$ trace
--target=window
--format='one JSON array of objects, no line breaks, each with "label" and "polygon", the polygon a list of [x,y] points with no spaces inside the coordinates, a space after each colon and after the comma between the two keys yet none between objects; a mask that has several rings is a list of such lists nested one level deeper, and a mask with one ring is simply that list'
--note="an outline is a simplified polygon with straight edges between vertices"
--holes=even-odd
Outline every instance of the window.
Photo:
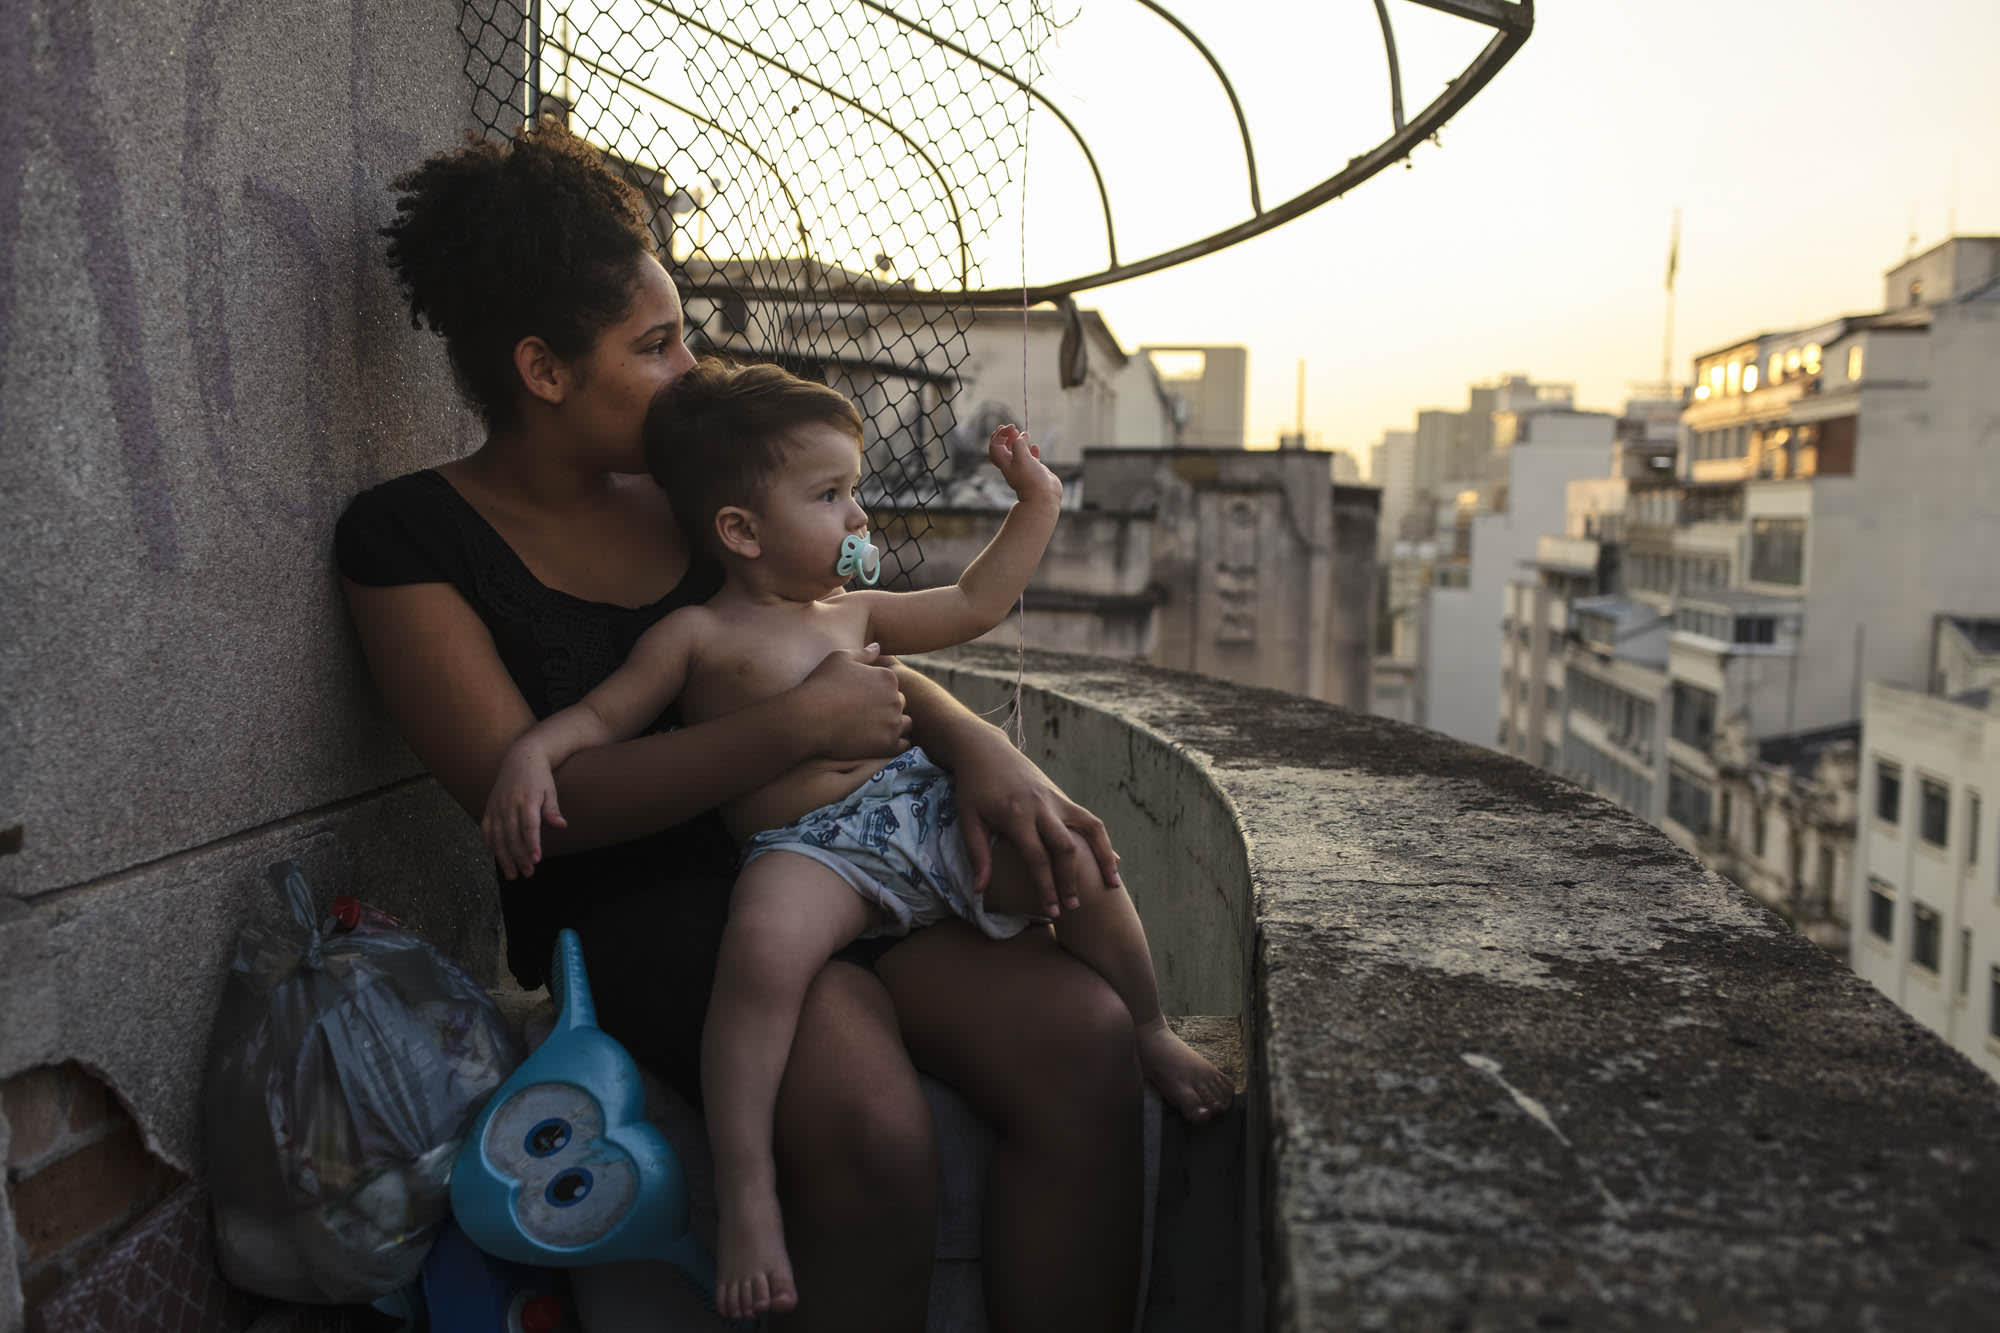
[{"label": "window", "polygon": [[1959,936],[1959,952],[1957,976],[1957,994],[1961,999],[1969,995],[1969,982],[1972,963],[1972,933],[1970,929],[1961,929]]},{"label": "window", "polygon": [[1752,818],[1753,853],[1760,858],[1765,855],[1766,845],[1766,815],[1764,809],[1760,808],[1755,811]]},{"label": "window", "polygon": [[1562,710],[1562,693],[1559,688],[1551,684],[1545,684],[1544,696],[1545,710],[1549,715],[1559,715]]},{"label": "window", "polygon": [[1876,817],[1893,825],[1899,822],[1900,812],[1901,770],[1899,765],[1878,760],[1876,768],[1875,805]]},{"label": "window", "polygon": [[1718,698],[1713,692],[1676,680],[1672,685],[1672,705],[1671,728],[1673,738],[1697,749],[1706,750],[1712,741]]},{"label": "window", "polygon": [[1940,922],[1936,911],[1920,903],[1913,903],[1913,929],[1910,958],[1912,963],[1934,973],[1939,970]]},{"label": "window", "polygon": [[1926,843],[1942,848],[1948,844],[1949,787],[1943,783],[1926,778],[1920,781],[1920,835]]},{"label": "window", "polygon": [[1560,761],[1560,754],[1557,746],[1553,743],[1544,741],[1543,747],[1542,764],[1545,768],[1555,769],[1559,767]]},{"label": "window", "polygon": [[1991,968],[1990,977],[1989,1004],[1989,1036],[2000,1039],[2000,966]]},{"label": "window", "polygon": [[1718,828],[1721,835],[1726,841],[1730,836],[1732,831],[1732,793],[1725,790],[1720,794]]},{"label": "window", "polygon": [[1836,856],[1833,847],[1822,845],[1819,852],[1819,877],[1821,892],[1828,903],[1832,902],[1835,888],[1836,872]]},{"label": "window", "polygon": [[1979,850],[1982,815],[1982,806],[1981,797],[1976,793],[1969,793],[1968,798],[1968,837],[1967,860],[1968,866],[1977,865],[1979,858]]},{"label": "window", "polygon": [[1871,877],[1869,883],[1868,919],[1870,932],[1883,941],[1891,941],[1893,937],[1894,901],[1892,887],[1884,881]]},{"label": "window", "polygon": [[1751,550],[1749,578],[1755,581],[1791,586],[1803,584],[1803,562],[1806,519],[1757,518],[1751,521]]},{"label": "window", "polygon": [[1858,344],[1849,348],[1847,363],[1847,376],[1850,381],[1857,381],[1862,377],[1863,359],[1863,348]]},{"label": "window", "polygon": [[1772,645],[1775,641],[1775,619],[1771,617],[1738,617],[1734,623],[1733,641],[1737,644]]},{"label": "window", "polygon": [[1676,765],[1669,768],[1668,815],[1676,822],[1700,836],[1706,837],[1710,831],[1712,798],[1710,790],[1699,777]]}]

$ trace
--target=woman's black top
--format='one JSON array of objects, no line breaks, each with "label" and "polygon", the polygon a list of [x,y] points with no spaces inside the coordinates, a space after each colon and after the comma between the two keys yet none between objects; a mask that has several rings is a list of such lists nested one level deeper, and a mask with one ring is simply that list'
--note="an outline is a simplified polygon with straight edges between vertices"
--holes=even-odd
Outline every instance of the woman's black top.
[{"label": "woman's black top", "polygon": [[[622,663],[642,633],[672,610],[709,599],[720,585],[720,570],[712,561],[697,562],[671,592],[650,606],[631,608],[581,599],[541,584],[507,543],[441,474],[427,469],[383,483],[355,497],[337,523],[335,547],[339,571],[364,587],[447,582],[473,607],[490,632],[504,666],[537,719],[573,703]],[[714,812],[636,840],[547,859],[531,878],[499,881],[509,968],[526,988],[543,983],[557,931],[630,894],[713,893],[734,874],[737,851]],[[658,732],[678,724],[677,710],[671,706],[649,729]]]}]

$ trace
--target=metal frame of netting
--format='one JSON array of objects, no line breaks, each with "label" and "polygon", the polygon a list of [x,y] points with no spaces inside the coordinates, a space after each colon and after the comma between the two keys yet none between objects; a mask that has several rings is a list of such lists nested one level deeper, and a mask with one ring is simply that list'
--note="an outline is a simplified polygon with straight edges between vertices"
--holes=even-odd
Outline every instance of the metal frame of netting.
[{"label": "metal frame of netting", "polygon": [[[1058,25],[1043,0],[464,0],[461,16],[475,119],[488,135],[506,136],[535,115],[556,114],[604,151],[649,201],[661,253],[684,296],[692,345],[742,358],[773,361],[849,394],[867,421],[864,501],[906,516],[887,546],[885,578],[907,586],[923,558],[914,538],[953,467],[954,408],[976,308],[1040,303],[1163,269],[1247,240],[1326,203],[1414,152],[1496,75],[1533,32],[1534,0],[1407,0],[1492,31],[1475,56],[1430,102],[1406,116],[1395,33],[1387,0],[1371,0],[1388,68],[1389,126],[1376,146],[1343,158],[1326,178],[1278,203],[1264,202],[1251,130],[1227,72],[1194,32],[1156,0],[1134,0],[1134,14],[1167,25],[1198,53],[1220,86],[1241,141],[1247,210],[1240,222],[1138,259],[1120,258],[1112,201],[1089,144],[1073,120],[1035,84],[1042,43]],[[1024,266],[1003,274],[981,273],[981,254],[1006,254],[1025,213],[1028,124],[1045,115],[1086,161],[1101,205],[1105,267],[1057,281],[1030,280]]]}]

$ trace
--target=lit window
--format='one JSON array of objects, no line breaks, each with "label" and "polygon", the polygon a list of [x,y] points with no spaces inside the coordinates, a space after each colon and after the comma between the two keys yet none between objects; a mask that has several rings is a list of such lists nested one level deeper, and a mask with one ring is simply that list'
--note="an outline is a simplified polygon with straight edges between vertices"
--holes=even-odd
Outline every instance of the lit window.
[{"label": "lit window", "polygon": [[1913,928],[1910,957],[1912,963],[1934,973],[1939,970],[1940,954],[1940,918],[1936,911],[1920,903],[1913,903]]},{"label": "lit window", "polygon": [[1767,379],[1773,384],[1782,382],[1784,375],[1784,358],[1782,353],[1774,352],[1769,359]]},{"label": "lit window", "polygon": [[1717,363],[1710,366],[1708,372],[1708,380],[1711,391],[1715,393],[1723,392],[1725,369],[1721,363]]},{"label": "lit window", "polygon": [[1851,381],[1857,381],[1862,377],[1863,357],[1863,348],[1857,344],[1849,349],[1847,360],[1847,378]]},{"label": "lit window", "polygon": [[1742,388],[1745,393],[1753,392],[1758,388],[1759,372],[1757,365],[1753,363],[1744,367],[1742,371]]},{"label": "lit window", "polygon": [[1817,344],[1807,344],[1802,352],[1802,367],[1806,374],[1819,374],[1820,366],[1821,347]]},{"label": "lit window", "polygon": [[1726,365],[1726,378],[1727,392],[1731,394],[1737,393],[1741,387],[1742,371],[1743,367],[1740,362],[1732,360]]},{"label": "lit window", "polygon": [[1787,374],[1794,374],[1800,370],[1801,362],[1801,351],[1797,348],[1792,348],[1785,354],[1785,367]]},{"label": "lit window", "polygon": [[1708,383],[1702,383],[1697,385],[1694,392],[1694,396],[1697,401],[1704,401],[1710,397],[1710,389]]}]

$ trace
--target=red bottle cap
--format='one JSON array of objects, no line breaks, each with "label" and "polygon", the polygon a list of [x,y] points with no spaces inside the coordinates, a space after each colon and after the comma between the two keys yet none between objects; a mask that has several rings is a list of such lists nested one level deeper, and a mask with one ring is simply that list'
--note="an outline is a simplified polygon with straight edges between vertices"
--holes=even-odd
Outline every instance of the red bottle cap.
[{"label": "red bottle cap", "polygon": [[558,1300],[545,1294],[531,1298],[523,1307],[520,1314],[520,1326],[523,1333],[554,1333],[561,1328],[564,1320],[564,1308]]},{"label": "red bottle cap", "polygon": [[359,925],[361,918],[361,905],[357,899],[350,896],[343,895],[334,898],[331,907],[332,916],[342,928],[351,930]]}]

